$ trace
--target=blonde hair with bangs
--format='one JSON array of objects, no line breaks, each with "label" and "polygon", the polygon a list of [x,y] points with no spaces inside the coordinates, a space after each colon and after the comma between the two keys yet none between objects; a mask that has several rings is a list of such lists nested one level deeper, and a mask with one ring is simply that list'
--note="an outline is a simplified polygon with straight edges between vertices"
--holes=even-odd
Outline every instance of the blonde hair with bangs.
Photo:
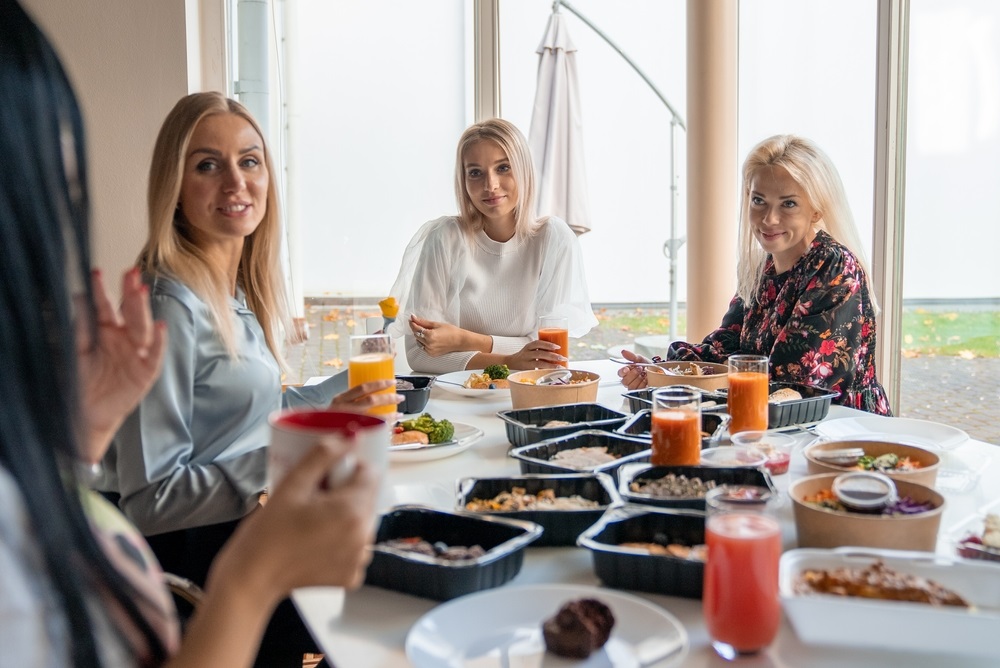
[{"label": "blonde hair with bangs", "polygon": [[467,234],[471,235],[485,226],[484,217],[476,208],[466,190],[465,183],[464,154],[469,147],[481,141],[491,141],[502,149],[509,160],[518,191],[518,199],[515,209],[516,235],[520,240],[534,235],[546,218],[535,218],[536,178],[528,144],[523,134],[512,124],[504,119],[492,118],[471,126],[464,131],[458,143],[456,154],[455,189],[460,212],[459,217]]},{"label": "blonde hair with bangs", "polygon": [[810,140],[793,135],[776,135],[761,142],[751,150],[743,165],[739,241],[739,259],[737,271],[737,293],[748,307],[756,298],[762,281],[767,255],[754,236],[750,217],[751,183],[758,168],[779,166],[783,168],[802,189],[811,206],[822,214],[813,229],[823,229],[844,246],[856,257],[868,279],[868,296],[877,315],[879,308],[870,284],[870,272],[867,258],[854,222],[840,176],[829,157]]},{"label": "blonde hair with bangs", "polygon": [[183,282],[208,305],[220,339],[231,356],[237,358],[229,279],[220,268],[211,264],[202,250],[193,241],[178,205],[183,179],[184,167],[191,138],[201,119],[218,114],[233,114],[247,121],[259,135],[268,175],[267,206],[260,224],[245,240],[238,268],[237,282],[245,291],[247,307],[255,313],[264,333],[266,342],[279,364],[283,366],[282,343],[288,320],[288,301],[280,257],[281,233],[275,170],[260,127],[247,109],[237,102],[215,92],[194,93],[180,99],[167,116],[157,137],[151,162],[147,200],[149,219],[148,239],[138,259],[139,268],[151,275],[166,275]]}]

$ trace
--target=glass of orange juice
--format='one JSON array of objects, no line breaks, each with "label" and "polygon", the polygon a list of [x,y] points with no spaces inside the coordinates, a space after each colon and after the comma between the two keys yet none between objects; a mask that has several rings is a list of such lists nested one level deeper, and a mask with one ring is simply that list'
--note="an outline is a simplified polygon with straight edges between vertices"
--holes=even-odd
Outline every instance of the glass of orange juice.
[{"label": "glass of orange juice", "polygon": [[[351,352],[349,360],[348,381],[350,387],[355,387],[366,382],[378,380],[394,380],[394,364],[393,343],[390,335],[386,334],[350,336]],[[369,409],[371,414],[389,414],[395,412],[397,407],[394,403]],[[395,388],[391,387],[379,393],[395,393]]]},{"label": "glass of orange juice", "polygon": [[662,388],[653,392],[652,399],[651,430],[652,442],[651,463],[656,466],[696,466],[700,464],[701,450],[701,425],[700,402],[701,393],[694,389],[673,386]]},{"label": "glass of orange juice", "polygon": [[[569,356],[568,331],[568,318],[561,316],[547,315],[539,318],[539,323],[538,336],[540,340],[555,343],[560,346],[557,352],[568,360]],[[564,367],[568,367],[568,361],[560,364]]]},{"label": "glass of orange juice", "polygon": [[768,386],[769,382],[768,369],[769,358],[764,355],[741,355],[730,355],[728,362],[728,408],[731,418],[729,425],[730,434],[746,431],[762,431],[768,428]]},{"label": "glass of orange juice", "polygon": [[766,487],[723,485],[706,493],[706,541],[708,552],[704,573],[703,596],[703,614],[713,647],[721,657],[731,661],[741,655],[754,654],[767,647],[775,638],[780,627],[781,611],[779,595],[779,561],[782,549],[781,530],[777,515],[781,500]]}]

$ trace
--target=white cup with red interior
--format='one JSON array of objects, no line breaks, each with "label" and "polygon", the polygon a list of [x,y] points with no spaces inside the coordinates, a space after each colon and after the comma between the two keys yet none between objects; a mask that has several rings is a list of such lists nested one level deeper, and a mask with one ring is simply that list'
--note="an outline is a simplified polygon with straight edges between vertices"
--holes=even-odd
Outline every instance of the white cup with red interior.
[{"label": "white cup with red interior", "polygon": [[288,409],[273,413],[269,418],[271,437],[268,455],[268,467],[269,489],[272,494],[276,485],[319,440],[342,439],[351,439],[357,442],[352,454],[344,458],[331,470],[326,483],[332,487],[342,483],[352,475],[359,457],[364,461],[382,478],[387,465],[391,425],[381,418],[363,414],[315,409]]}]

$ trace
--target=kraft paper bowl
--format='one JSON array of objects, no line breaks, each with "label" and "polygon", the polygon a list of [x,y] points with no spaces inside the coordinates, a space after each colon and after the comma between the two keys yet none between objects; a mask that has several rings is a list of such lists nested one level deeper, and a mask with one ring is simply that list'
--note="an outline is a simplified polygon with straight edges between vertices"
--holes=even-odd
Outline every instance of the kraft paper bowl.
[{"label": "kraft paper bowl", "polygon": [[821,454],[825,452],[850,448],[862,448],[866,455],[877,457],[891,452],[901,457],[906,457],[920,464],[920,468],[909,471],[879,471],[897,481],[901,480],[917,483],[931,487],[935,485],[940,465],[940,456],[923,448],[893,442],[854,440],[845,440],[841,441],[823,441],[808,446],[802,451],[807,463],[807,469],[810,474],[827,473],[841,473],[857,470],[854,466],[842,465],[822,460]]},{"label": "kraft paper bowl", "polygon": [[911,515],[887,516],[872,514],[828,510],[805,503],[803,499],[825,489],[831,489],[838,474],[813,475],[799,479],[791,485],[788,492],[793,504],[793,512],[799,547],[828,548],[855,546],[900,550],[935,551],[945,499],[940,493],[925,485],[901,480],[894,480],[899,497],[908,496],[918,502],[931,502],[934,507],[929,511]]},{"label": "kraft paper bowl", "polygon": [[508,377],[512,405],[513,409],[531,408],[579,403],[596,403],[600,375],[591,372],[570,369],[572,375],[570,384],[558,385],[535,385],[533,381],[546,374],[551,373],[554,369],[538,369],[511,373]]}]

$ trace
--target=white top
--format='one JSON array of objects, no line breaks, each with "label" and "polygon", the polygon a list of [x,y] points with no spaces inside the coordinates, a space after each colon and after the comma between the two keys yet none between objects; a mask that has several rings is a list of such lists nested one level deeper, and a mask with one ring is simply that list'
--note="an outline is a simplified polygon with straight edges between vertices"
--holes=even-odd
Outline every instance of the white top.
[{"label": "white top", "polygon": [[407,363],[415,372],[444,373],[464,369],[476,351],[457,352],[435,357],[428,355],[413,338],[408,325],[410,313],[429,320],[451,323],[467,330],[492,335],[494,353],[514,353],[537,337],[538,317],[553,314],[567,317],[571,337],[583,336],[598,323],[591,308],[580,246],[573,231],[559,218],[546,218],[536,234],[526,239],[512,238],[505,242],[493,241],[481,229],[471,237],[464,232],[458,217],[441,217],[422,226],[406,249],[399,274],[391,292],[401,306],[397,319],[387,330],[395,337],[406,336]]}]

